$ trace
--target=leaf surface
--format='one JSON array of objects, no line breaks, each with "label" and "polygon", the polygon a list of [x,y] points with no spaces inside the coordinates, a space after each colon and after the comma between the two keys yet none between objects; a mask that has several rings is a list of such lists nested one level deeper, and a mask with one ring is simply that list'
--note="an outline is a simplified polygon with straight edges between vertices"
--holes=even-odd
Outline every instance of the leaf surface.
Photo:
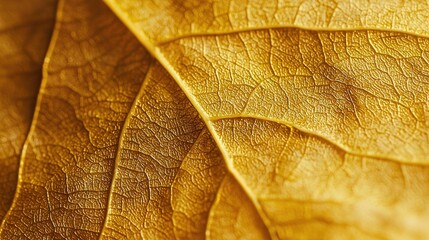
[{"label": "leaf surface", "polygon": [[104,0],[126,25],[128,30],[101,1],[62,0],[58,9],[56,28],[45,63],[44,74],[33,122],[22,156],[16,196],[0,230],[1,239],[280,239],[428,239],[429,207],[425,200],[429,197],[429,87],[428,34],[424,24],[429,16],[426,2],[328,1],[182,1]]},{"label": "leaf surface", "polygon": [[[160,64],[150,58],[133,36],[127,33],[119,21],[99,2],[70,1],[60,1],[56,30],[49,54],[45,76],[38,104],[38,109],[23,158],[18,192],[13,205],[2,226],[1,235],[3,239],[28,238],[82,238],[86,239],[105,238],[168,238],[199,239],[204,238],[211,208],[226,171],[221,155],[199,115],[181,90]],[[75,15],[75,9],[79,9],[79,15]],[[104,41],[109,35],[110,41]]]},{"label": "leaf surface", "polygon": [[[370,24],[358,24],[352,21],[346,25],[320,25],[307,21],[305,26],[286,21],[274,24],[263,22],[255,28],[245,23],[227,27],[227,20],[210,19],[209,11],[217,12],[216,6],[237,6],[230,3],[220,3],[185,1],[179,7],[169,2],[165,9],[148,1],[123,1],[107,0],[109,5],[172,75],[201,115],[224,157],[229,171],[242,187],[263,220],[272,238],[351,238],[424,239],[429,235],[425,226],[429,221],[428,205],[424,201],[428,196],[429,127],[428,100],[429,89],[427,51],[429,41],[420,30],[400,27],[391,19],[381,17],[381,8],[370,8],[375,11],[367,13]],[[170,16],[177,20],[163,29],[153,27],[154,19],[164,19]],[[410,18],[401,14],[399,23],[408,21],[410,26],[418,22],[418,18]],[[226,204],[214,209],[213,216],[219,216],[228,211]],[[244,18],[250,21],[265,19],[261,15]],[[358,7],[354,7],[341,16],[353,15]],[[231,222],[226,231],[233,232],[237,223]],[[398,11],[407,12],[393,5],[387,5]],[[249,4],[246,9],[248,14],[254,5]],[[219,201],[227,196],[219,194]],[[332,17],[330,24],[338,22]],[[282,11],[292,16],[293,12]]]},{"label": "leaf surface", "polygon": [[0,195],[0,220],[4,217],[12,202],[16,186],[20,154],[28,131],[30,127],[34,107],[41,78],[42,64],[49,42],[54,22],[56,0],[25,0],[23,1],[3,1],[0,6],[0,83],[1,87],[0,92]]},{"label": "leaf surface", "polygon": [[136,1],[128,0],[123,1],[113,0],[104,0],[113,8],[118,9],[117,14],[130,19],[133,23],[133,31],[141,32],[147,40],[157,43],[166,42],[179,38],[202,35],[215,35],[225,33],[271,28],[299,27],[316,30],[356,30],[361,29],[384,30],[392,30],[420,35],[428,35],[429,32],[425,25],[429,18],[429,7],[427,1],[408,1],[390,0],[386,2],[370,0],[359,0],[355,1],[333,0],[313,1],[305,0],[289,1],[283,0],[275,1],[253,0],[224,0],[220,1],[208,0],[199,1],[195,0],[185,0],[181,1],[167,0],[161,2],[152,0],[144,1],[140,0]]},{"label": "leaf surface", "polygon": [[61,1],[55,32],[46,61],[46,69],[36,108],[36,115],[23,153],[17,192],[13,204],[2,225],[0,235],[2,239],[93,239],[98,237],[104,224],[116,154],[122,127],[152,60],[149,54],[111,13],[101,1]]},{"label": "leaf surface", "polygon": [[215,200],[217,191],[226,173],[222,156],[200,117],[179,87],[158,62],[153,64],[149,72],[131,111],[124,132],[118,155],[115,178],[112,186],[111,199],[105,227],[103,234],[103,238],[160,239],[200,239],[204,238],[209,213],[212,204]]}]

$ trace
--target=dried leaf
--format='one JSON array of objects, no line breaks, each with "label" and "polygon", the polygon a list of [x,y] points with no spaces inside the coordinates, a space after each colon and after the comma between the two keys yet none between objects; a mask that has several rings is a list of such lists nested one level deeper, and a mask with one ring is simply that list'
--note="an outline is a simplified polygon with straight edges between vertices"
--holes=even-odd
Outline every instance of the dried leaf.
[{"label": "dried leaf", "polygon": [[101,1],[66,1],[60,1],[60,13],[57,20],[56,28],[46,61],[47,66],[40,92],[35,119],[22,158],[17,192],[12,206],[2,225],[0,234],[2,239],[56,239],[60,238],[77,239],[93,239],[98,237],[103,226],[108,204],[109,192],[121,130],[135,97],[152,60],[148,53],[113,15]]},{"label": "dried leaf", "polygon": [[[427,166],[429,160],[428,65],[429,38],[415,35],[423,32],[418,29],[402,28],[390,19],[381,18],[379,7],[364,15],[369,21],[362,24],[351,22],[341,29],[335,13],[328,25],[312,25],[310,20],[305,26],[284,20],[267,24],[263,15],[247,17],[248,22],[228,25],[232,20],[219,11],[221,6],[237,7],[232,3],[218,3],[186,1],[178,6],[169,1],[164,12],[149,1],[124,1],[106,0],[110,6],[172,75],[200,113],[222,152],[230,172],[242,186],[258,211],[273,238],[356,238],[423,239],[429,236],[426,226],[429,221],[429,206],[423,201],[429,197],[429,170]],[[178,19],[165,29],[155,28],[153,19],[165,19]],[[418,21],[401,14],[400,23],[409,22],[406,26],[418,26]],[[237,223],[232,223],[223,230],[233,232]],[[357,14],[352,7],[341,16]],[[250,15],[257,5],[248,5],[247,11]],[[405,13],[408,5],[401,9],[392,5],[393,9]],[[414,35],[391,30],[413,31]],[[303,27],[323,30],[306,30],[293,27]],[[215,211],[228,211],[224,205]],[[209,12],[215,13],[216,18],[210,18]]]},{"label": "dried leaf", "polygon": [[125,28],[100,1],[62,0],[56,30],[48,57],[35,119],[24,151],[15,201],[0,229],[2,239],[29,238],[116,239],[428,239],[429,207],[426,201],[429,195],[429,87],[428,34],[424,24],[429,16],[427,3],[395,2],[297,1],[182,1],[104,0],[129,28]]}]

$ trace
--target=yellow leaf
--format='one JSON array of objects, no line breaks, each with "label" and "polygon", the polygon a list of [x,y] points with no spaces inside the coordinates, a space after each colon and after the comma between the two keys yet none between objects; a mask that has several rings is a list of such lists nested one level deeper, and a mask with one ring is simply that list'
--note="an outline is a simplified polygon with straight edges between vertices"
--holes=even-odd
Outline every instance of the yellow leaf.
[{"label": "yellow leaf", "polygon": [[170,239],[174,238],[191,239],[200,239],[204,237],[209,211],[215,199],[217,190],[226,173],[221,155],[204,124],[184,94],[159,63],[155,63],[151,68],[148,74],[132,109],[129,114],[129,118],[124,130],[118,156],[114,181],[112,187],[111,198],[103,237],[119,239],[123,238],[134,239]]},{"label": "yellow leaf", "polygon": [[23,1],[3,1],[0,6],[0,110],[0,220],[4,217],[12,202],[17,179],[20,153],[30,126],[38,89],[40,82],[43,59],[49,42],[54,20],[56,0],[25,0]]},{"label": "yellow leaf", "polygon": [[[423,239],[428,237],[429,209],[425,201],[428,197],[429,128],[428,95],[429,91],[427,51],[429,47],[429,39],[416,34],[426,34],[419,20],[429,15],[427,10],[418,11],[411,10],[415,5],[386,4],[400,18],[384,18],[380,7],[369,8],[367,13],[361,13],[358,6],[336,7],[327,24],[319,24],[319,20],[305,21],[305,25],[295,23],[302,12],[286,12],[295,21],[287,21],[259,6],[266,15],[251,15],[258,5],[246,4],[246,22],[234,25],[235,3],[220,3],[185,1],[178,5],[170,1],[163,6],[153,4],[149,1],[124,1],[106,0],[109,5],[171,74],[199,112],[222,152],[230,172],[242,186],[258,211],[273,238],[356,238]],[[367,19],[360,23],[352,21],[342,26],[339,16],[346,20],[348,15],[356,15]],[[159,19],[175,20],[163,28],[154,28]],[[236,227],[232,224],[223,228],[231,232]],[[226,13],[218,10],[223,6],[228,6]],[[422,18],[410,18],[411,12]],[[341,8],[349,11],[338,14]],[[277,19],[267,23],[266,19]],[[313,19],[319,19],[317,13]]]},{"label": "yellow leaf", "polygon": [[[209,212],[216,197],[217,191],[226,173],[222,157],[199,115],[168,73],[145,52],[138,42],[101,2],[82,2],[69,0],[60,2],[56,31],[48,55],[45,76],[41,90],[34,124],[22,160],[22,168],[15,200],[1,228],[1,239],[25,238],[73,238],[93,239],[99,237],[104,226],[103,237],[124,238],[167,238],[174,237],[191,239],[204,238]],[[75,14],[75,9],[79,9],[79,15]]]},{"label": "yellow leaf", "polygon": [[247,194],[243,191],[242,187],[230,173],[224,179],[218,193],[216,202],[212,206],[206,230],[206,239],[270,239],[269,232],[257,210]]},{"label": "yellow leaf", "polygon": [[248,31],[261,29],[297,27],[316,30],[357,30],[361,29],[384,30],[392,30],[414,34],[428,35],[429,31],[425,24],[429,21],[429,4],[425,1],[408,1],[392,0],[386,1],[364,0],[347,1],[341,0],[330,0],[314,1],[304,0],[288,1],[284,0],[276,1],[254,0],[224,0],[220,1],[208,0],[184,0],[180,1],[170,0],[159,1],[149,0],[104,0],[123,20],[132,22],[132,29],[149,41],[156,44],[190,36],[227,34],[233,32]]},{"label": "yellow leaf", "polygon": [[34,119],[23,153],[15,199],[0,229],[1,239],[97,239],[428,239],[429,207],[426,201],[429,195],[429,90],[428,31],[424,24],[429,16],[428,3],[341,1],[182,1],[104,0],[128,27],[123,26],[101,1],[61,0],[58,11],[56,28],[46,60],[45,70]]},{"label": "yellow leaf", "polygon": [[20,174],[15,199],[1,227],[1,239],[93,239],[99,236],[105,219],[113,170],[122,127],[152,59],[148,53],[114,16],[101,1],[67,1],[66,5],[60,0],[60,11],[57,17],[56,28],[46,61],[46,67],[36,108],[35,118],[22,156]]}]

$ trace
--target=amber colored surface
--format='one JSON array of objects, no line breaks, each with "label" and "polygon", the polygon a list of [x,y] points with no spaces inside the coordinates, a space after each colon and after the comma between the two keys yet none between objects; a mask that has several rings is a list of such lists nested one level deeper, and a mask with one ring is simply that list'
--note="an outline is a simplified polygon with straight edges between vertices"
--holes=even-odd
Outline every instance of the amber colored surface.
[{"label": "amber colored surface", "polygon": [[222,156],[206,127],[196,111],[179,87],[159,63],[155,63],[149,72],[132,109],[123,135],[117,162],[115,178],[112,187],[111,198],[103,238],[128,239],[200,239],[204,237],[211,207],[215,200],[217,192],[226,173]]},{"label": "amber colored surface", "polygon": [[5,239],[94,239],[99,235],[104,223],[117,150],[122,128],[152,59],[147,52],[112,14],[101,1],[75,1],[60,1],[59,12],[54,35],[46,61],[44,77],[39,95],[35,117],[21,161],[21,166],[17,192],[13,204],[1,226],[0,238]]},{"label": "amber colored surface", "polygon": [[205,35],[214,35],[261,29],[285,28],[294,27],[317,30],[351,30],[364,29],[396,31],[414,34],[428,35],[429,31],[425,24],[429,21],[429,5],[427,1],[412,1],[390,0],[386,1],[368,0],[356,0],[352,1],[340,0],[323,0],[319,1],[303,0],[290,1],[286,0],[271,1],[259,0],[184,0],[180,1],[172,0],[157,1],[153,0],[104,0],[112,9],[116,9],[117,14],[124,16],[133,22],[133,30],[144,34],[150,41],[158,43],[171,41],[180,38]]},{"label": "amber colored surface", "polygon": [[[428,236],[429,206],[425,201],[429,196],[429,154],[428,61],[429,40],[419,22],[429,12],[423,8],[412,19],[410,9],[420,7],[404,3],[401,7],[393,2],[385,6],[398,14],[393,18],[383,17],[382,8],[375,3],[347,7],[342,1],[333,7],[333,14],[323,22],[321,8],[315,7],[313,21],[300,21],[305,11],[292,12],[280,11],[281,2],[277,2],[275,14],[252,1],[226,1],[222,3],[184,1],[179,5],[169,1],[163,5],[148,1],[124,1],[106,0],[108,4],[170,73],[201,115],[224,157],[228,169],[264,222],[245,232],[268,230],[271,238],[289,239],[423,239]],[[235,22],[235,17],[241,4],[246,4],[244,22]],[[231,203],[214,208],[214,217],[230,211]],[[222,226],[223,231],[237,233],[237,221]],[[171,18],[176,20],[164,28],[155,28],[155,23]],[[364,22],[347,21],[341,24],[339,20],[357,14]],[[280,12],[293,16],[292,21],[278,16]],[[301,10],[308,4],[303,2],[297,5]],[[218,11],[223,6],[226,12]]]},{"label": "amber colored surface", "polygon": [[0,239],[350,239],[429,239],[429,122],[429,34],[425,24],[429,17],[427,2],[395,1],[196,1],[105,0],[106,6],[102,1],[62,0],[59,8],[56,29],[45,63],[45,72],[31,129],[23,151],[16,196],[0,230]]},{"label": "amber colored surface", "polygon": [[2,1],[0,7],[0,110],[0,220],[4,217],[12,202],[16,186],[20,154],[30,126],[39,87],[42,76],[42,64],[50,39],[54,22],[56,0],[24,0],[22,1]]}]

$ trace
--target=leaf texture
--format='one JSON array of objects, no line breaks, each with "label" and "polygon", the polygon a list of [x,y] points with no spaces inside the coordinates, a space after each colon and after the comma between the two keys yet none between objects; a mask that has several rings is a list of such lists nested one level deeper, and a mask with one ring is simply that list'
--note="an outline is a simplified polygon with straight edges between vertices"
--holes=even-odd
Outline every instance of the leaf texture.
[{"label": "leaf texture", "polygon": [[[205,28],[186,23],[199,22],[207,11],[215,9],[208,1],[195,6],[193,1],[187,1],[178,7],[163,11],[146,1],[121,1],[107,0],[110,6],[172,75],[200,113],[222,152],[230,172],[243,188],[263,220],[272,238],[351,238],[424,239],[429,234],[424,226],[429,222],[428,206],[424,201],[428,196],[428,94],[427,59],[428,39],[422,36],[392,31],[397,29],[376,20],[376,26],[351,24],[335,31],[297,29],[300,25],[287,26],[266,24],[254,29],[245,24],[238,24],[238,28],[223,28],[215,23],[224,23],[207,18],[213,28]],[[159,29],[151,27],[152,19],[156,19],[151,10],[161,19],[168,14],[184,21],[169,25],[165,34],[159,34]],[[231,232],[235,229],[232,224],[224,228]],[[353,28],[375,28],[378,30],[364,29],[349,31]],[[164,39],[154,37],[159,35],[171,37]],[[178,18],[175,13],[188,15]],[[309,24],[306,28],[320,28]]]},{"label": "leaf texture", "polygon": [[[427,239],[429,218],[429,147],[429,37],[425,24],[429,16],[427,3],[410,1],[234,1],[186,0],[182,1],[104,0],[113,12],[100,1],[60,0],[55,30],[45,62],[43,79],[33,121],[22,155],[16,195],[0,229],[0,239],[336,239]],[[16,142],[14,156],[18,156],[26,131],[20,130],[21,143]],[[33,66],[32,79],[36,79],[39,61]],[[14,61],[7,70],[19,69]],[[32,116],[29,109],[23,120]],[[5,106],[16,98],[11,96]]]},{"label": "leaf texture", "polygon": [[0,83],[1,87],[0,92],[0,194],[0,220],[4,217],[12,202],[15,190],[18,173],[19,159],[26,135],[30,127],[33,111],[41,78],[42,64],[49,42],[54,22],[56,1],[50,0],[26,0],[22,1],[5,1],[0,4]]},{"label": "leaf texture", "polygon": [[117,13],[133,20],[134,31],[143,33],[148,40],[157,43],[169,41],[179,38],[196,35],[212,35],[240,31],[271,28],[298,27],[310,29],[347,30],[367,29],[378,30],[392,30],[421,35],[428,35],[428,30],[425,25],[429,18],[428,2],[422,1],[407,1],[391,0],[387,1],[361,0],[354,1],[334,0],[313,1],[305,0],[289,1],[283,0],[275,1],[253,0],[224,0],[220,1],[208,0],[201,1],[191,0],[176,1],[172,0],[159,1],[127,0],[123,1],[113,0],[105,0],[107,4],[119,10]]},{"label": "leaf texture", "polygon": [[35,119],[23,154],[17,192],[13,204],[2,225],[0,235],[2,239],[93,239],[99,236],[107,210],[109,192],[117,149],[122,127],[152,58],[120,22],[116,20],[103,3],[99,1],[61,1],[55,33],[47,58],[46,72],[41,87]]},{"label": "leaf texture", "polygon": [[204,238],[208,215],[220,184],[226,173],[221,155],[199,115],[181,90],[159,63],[154,63],[150,70],[142,87],[129,117],[122,140],[117,161],[116,172],[112,189],[110,206],[103,237],[107,238],[156,239],[199,239]]}]

